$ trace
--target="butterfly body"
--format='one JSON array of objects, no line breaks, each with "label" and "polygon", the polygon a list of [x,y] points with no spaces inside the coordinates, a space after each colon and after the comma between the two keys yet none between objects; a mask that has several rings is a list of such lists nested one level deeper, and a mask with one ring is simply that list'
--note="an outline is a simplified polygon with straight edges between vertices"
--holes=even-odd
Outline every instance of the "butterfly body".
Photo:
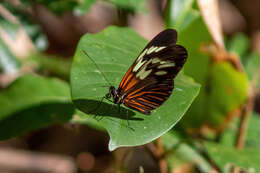
[{"label": "butterfly body", "polygon": [[112,96],[113,100],[112,102],[115,104],[122,104],[123,102],[123,100],[120,96],[118,92],[118,90],[116,90],[114,86],[110,86],[109,91],[110,92],[106,94],[105,98],[109,100],[110,100]]},{"label": "butterfly body", "polygon": [[177,32],[173,29],[166,29],[160,33],[153,39],[146,46],[136,59],[135,61],[125,74],[117,90],[114,86],[110,86],[108,94],[106,94],[105,98],[110,100],[112,96],[113,99],[112,102],[119,105],[123,103],[125,106],[138,111],[144,114],[151,114],[151,111],[155,109],[164,103],[170,96],[173,90],[174,86],[174,78],[182,68],[187,58],[187,52],[185,48],[179,45],[176,45],[177,37]]}]

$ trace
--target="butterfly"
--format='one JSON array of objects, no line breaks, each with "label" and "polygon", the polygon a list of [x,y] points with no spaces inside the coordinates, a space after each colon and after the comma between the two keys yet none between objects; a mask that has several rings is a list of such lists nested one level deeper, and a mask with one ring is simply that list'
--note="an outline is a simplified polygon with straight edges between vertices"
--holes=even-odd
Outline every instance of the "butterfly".
[{"label": "butterfly", "polygon": [[176,30],[172,29],[166,29],[153,38],[142,51],[128,70],[121,81],[117,90],[113,85],[109,89],[109,93],[104,97],[107,99],[113,99],[114,104],[123,104],[127,107],[142,113],[145,114],[151,114],[151,111],[157,108],[165,102],[169,98],[172,93],[174,86],[174,78],[182,68],[187,58],[187,53],[186,49],[182,46],[176,44],[177,38],[177,34]]},{"label": "butterfly", "polygon": [[[172,29],[166,29],[153,38],[146,46],[141,52],[125,74],[120,83],[117,89],[113,86],[110,86],[109,91],[104,98],[118,105],[124,104],[127,107],[137,111],[144,114],[150,115],[152,110],[156,109],[166,101],[170,96],[174,88],[174,78],[182,68],[187,58],[187,53],[186,49],[182,46],[176,44],[177,38],[177,34],[176,30]],[[108,79],[103,75],[106,80]]]}]

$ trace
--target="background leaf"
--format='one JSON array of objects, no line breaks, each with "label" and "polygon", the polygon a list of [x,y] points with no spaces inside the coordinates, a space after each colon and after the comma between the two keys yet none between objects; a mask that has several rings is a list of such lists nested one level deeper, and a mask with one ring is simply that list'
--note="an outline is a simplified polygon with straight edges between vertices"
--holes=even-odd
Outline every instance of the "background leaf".
[{"label": "background leaf", "polygon": [[31,75],[24,75],[15,81],[7,88],[3,90],[0,94],[0,103],[1,107],[0,118],[0,140],[9,138],[13,136],[19,135],[30,130],[36,129],[50,125],[54,123],[59,123],[69,121],[74,112],[74,108],[70,101],[69,89],[67,84],[59,80],[55,79],[50,79],[42,77]]},{"label": "background leaf", "polygon": [[243,62],[245,59],[245,55],[249,49],[249,41],[248,37],[244,34],[243,33],[239,33],[235,35],[227,44],[227,48],[229,52],[233,52],[237,54],[241,59]]},{"label": "background leaf", "polygon": [[117,7],[125,10],[138,11],[144,12],[146,10],[145,6],[146,2],[145,0],[107,0],[107,2],[110,2],[116,5]]},{"label": "background leaf", "polygon": [[59,77],[66,80],[69,80],[71,63],[72,63],[72,58],[67,58],[65,59],[61,57],[54,55],[45,54],[39,53],[31,53],[26,59],[22,59],[22,63],[26,65],[28,63],[35,63],[37,67],[38,72],[43,73],[43,75],[47,71],[50,75]]},{"label": "background leaf", "polygon": [[86,13],[90,10],[92,5],[97,2],[95,1],[97,0],[84,0],[82,1],[78,1],[78,3],[73,10],[75,14],[80,15],[82,15]]},{"label": "background leaf", "polygon": [[211,143],[207,142],[205,146],[209,155],[213,160],[220,168],[222,172],[230,172],[227,170],[231,170],[233,164],[234,165],[243,168],[247,171],[250,172],[259,172],[260,170],[260,164],[259,166],[260,158],[260,153],[258,149],[248,149],[238,150],[232,147],[221,145],[215,143]]},{"label": "background leaf", "polygon": [[[189,54],[189,57],[184,67],[185,74],[192,76],[197,82],[201,84],[201,88],[198,96],[192,104],[192,105],[184,117],[181,121],[182,127],[187,128],[197,128],[201,126],[205,122],[205,118],[206,114],[205,106],[207,102],[206,87],[206,83],[208,75],[209,67],[209,56],[205,54],[200,51],[201,43],[209,42],[211,39],[210,35],[201,17],[198,17],[195,21],[182,31],[179,34],[179,40],[180,44],[185,46]],[[193,33],[196,31],[196,34]],[[197,68],[202,67],[204,68]]]},{"label": "background leaf", "polygon": [[245,69],[250,80],[251,80],[255,77],[254,76],[259,78],[255,79],[256,81],[256,87],[259,88],[260,88],[260,54],[257,53],[253,53],[247,57],[247,63],[245,67]]},{"label": "background leaf", "polygon": [[[238,108],[245,103],[247,97],[248,83],[247,77],[245,73],[241,72],[236,69],[228,62],[222,62],[220,63],[215,63],[211,65],[210,75],[210,79],[208,83],[208,92],[209,92],[207,108],[206,108],[208,112],[207,121],[210,125],[216,127],[220,125],[220,124],[224,125],[226,120],[228,116],[232,116],[232,111],[234,111]],[[225,102],[222,101],[225,97]]]},{"label": "background leaf", "polygon": [[102,118],[99,122],[108,132],[110,136],[109,150],[113,150],[121,146],[133,146],[145,144],[164,134],[176,124],[184,114],[195,97],[198,93],[199,89],[199,85],[194,82],[191,78],[183,75],[178,75],[175,80],[175,89],[170,99],[166,101],[164,105],[154,111],[151,116],[144,115],[132,110],[129,110],[129,121],[126,115],[127,108],[123,107],[121,109],[121,113],[118,113],[118,108],[113,108],[110,102],[104,100],[100,105],[101,99],[108,91],[108,87],[101,87],[107,84],[102,76],[93,63],[81,50],[85,50],[91,58],[93,58],[102,71],[111,83],[116,87],[118,86],[124,74],[144,47],[147,42],[132,30],[128,28],[109,27],[102,32],[95,35],[90,35],[88,34],[81,38],[73,62],[71,74],[71,82],[72,98],[74,103],[78,109],[86,113],[93,112],[94,115],[102,117]]},{"label": "background leaf", "polygon": [[[96,3],[99,0],[82,0],[78,1],[72,0],[65,0],[67,1],[61,0],[37,0],[37,3],[39,3],[43,5],[49,9],[49,10],[58,15],[61,15],[69,11],[73,11],[75,15],[83,15],[90,11],[92,5]],[[104,1],[113,4],[118,8],[120,8],[124,10],[129,10],[134,12],[137,11],[142,11],[144,12],[146,10],[145,5],[146,0],[106,0]],[[22,0],[24,4],[31,5],[34,1],[32,0]]]},{"label": "background leaf", "polygon": [[[211,59],[210,55],[202,52],[202,46],[206,43],[210,43],[212,39],[200,15],[186,28],[180,32],[180,43],[186,46],[190,57],[184,67],[185,73],[191,76],[202,85],[200,93],[185,116],[181,122],[182,127],[187,130],[197,134],[202,126],[206,125],[213,129],[223,129],[227,123],[226,119],[230,119],[233,111],[241,106],[246,99],[247,95],[248,80],[246,74],[237,70],[228,62],[216,63]],[[224,98],[227,102],[222,102]],[[197,34],[193,34],[195,30]]]},{"label": "background leaf", "polygon": [[167,154],[167,160],[168,164],[171,168],[171,170],[175,168],[178,168],[178,166],[182,166],[185,164],[192,164],[197,166],[198,168],[202,173],[206,173],[210,172],[211,168],[210,164],[202,157],[198,151],[186,142],[188,141],[180,135],[174,131],[173,130],[166,133],[166,134],[162,136],[162,141]]},{"label": "background leaf", "polygon": [[183,30],[190,25],[193,21],[197,19],[200,15],[199,11],[193,8],[194,2],[196,1],[192,0],[169,0],[167,8],[167,10],[165,18],[165,22],[167,27],[175,28],[179,32]]},{"label": "background leaf", "polygon": [[249,148],[254,148],[259,149],[260,145],[260,114],[255,112],[254,111],[250,117],[248,125],[247,135],[246,137],[245,146]]}]

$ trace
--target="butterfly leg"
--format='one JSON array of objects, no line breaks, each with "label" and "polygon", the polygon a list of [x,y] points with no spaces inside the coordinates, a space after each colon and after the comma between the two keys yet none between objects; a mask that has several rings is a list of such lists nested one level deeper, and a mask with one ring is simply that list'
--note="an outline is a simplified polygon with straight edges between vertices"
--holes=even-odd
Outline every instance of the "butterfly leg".
[{"label": "butterfly leg", "polygon": [[120,104],[118,104],[118,112],[120,115]]},{"label": "butterfly leg", "polygon": [[101,105],[102,104],[105,97],[102,97],[102,98],[97,107],[94,109],[88,112],[90,113],[90,114],[96,111]]},{"label": "butterfly leg", "polygon": [[111,105],[110,110],[111,112],[115,104],[113,101],[114,100],[111,100],[106,97],[104,97],[106,100],[112,103],[112,107]]},{"label": "butterfly leg", "polygon": [[[112,103],[112,105],[111,110],[113,108],[114,104],[114,102],[113,101],[109,99],[104,96],[105,97],[102,97],[101,101],[100,101],[98,106],[94,109],[91,111],[89,112],[92,113],[98,109],[101,105],[102,104],[104,99],[105,99]],[[98,120],[97,115],[94,115],[94,118],[98,121],[102,120],[104,118],[102,115]]]},{"label": "butterfly leg", "polygon": [[111,108],[110,106],[110,111],[112,111],[114,106],[113,102]]},{"label": "butterfly leg", "polygon": [[128,109],[126,109],[126,114],[127,122],[128,126],[130,126],[128,113]]},{"label": "butterfly leg", "polygon": [[[104,97],[103,96],[97,107],[89,112],[90,114],[94,112],[100,107],[103,102],[103,100],[106,98]],[[96,117],[99,115],[95,114],[94,117],[94,119],[98,120],[96,121],[100,121],[104,118],[103,117],[99,118]]]},{"label": "butterfly leg", "polygon": [[126,109],[126,115],[127,121],[127,125],[130,130],[135,131],[134,128],[133,129],[130,125],[129,118],[129,113],[128,115],[129,111],[130,110]]}]

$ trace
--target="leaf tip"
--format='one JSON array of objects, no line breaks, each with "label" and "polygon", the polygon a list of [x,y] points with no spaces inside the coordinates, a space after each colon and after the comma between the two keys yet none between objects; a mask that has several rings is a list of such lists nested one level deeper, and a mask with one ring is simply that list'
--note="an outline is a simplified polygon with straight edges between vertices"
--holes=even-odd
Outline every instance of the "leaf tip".
[{"label": "leaf tip", "polygon": [[113,151],[118,148],[118,146],[111,138],[109,142],[109,148],[108,146],[109,150],[109,151]]}]

